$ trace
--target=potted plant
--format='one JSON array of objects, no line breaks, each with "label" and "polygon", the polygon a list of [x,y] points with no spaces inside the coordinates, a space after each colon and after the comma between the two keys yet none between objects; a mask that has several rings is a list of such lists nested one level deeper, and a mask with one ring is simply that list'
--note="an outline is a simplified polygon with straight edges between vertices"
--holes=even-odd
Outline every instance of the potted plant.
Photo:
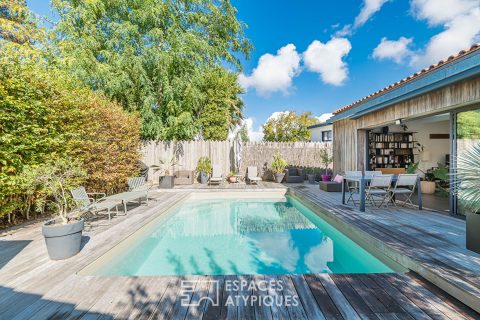
[{"label": "potted plant", "polygon": [[199,174],[200,178],[200,182],[205,185],[208,181],[208,177],[212,170],[212,166],[211,161],[208,157],[204,156],[205,157],[200,157],[197,163],[197,167],[196,170]]},{"label": "potted plant", "polygon": [[154,173],[160,171],[161,171],[161,173],[159,177],[159,188],[166,189],[170,189],[174,187],[174,182],[175,178],[173,173],[175,165],[178,163],[174,156],[169,160],[167,161],[162,159],[159,161],[159,165],[152,165],[151,168],[153,169]]},{"label": "potted plant", "polygon": [[42,233],[44,237],[49,257],[53,260],[60,260],[68,258],[75,255],[80,251],[81,245],[82,234],[84,227],[84,219],[69,217],[68,212],[71,201],[68,190],[73,188],[82,183],[86,176],[86,173],[78,162],[63,160],[57,160],[55,161],[35,168],[35,178],[43,196],[37,199],[36,203],[37,207],[41,207],[45,206],[53,211],[58,216],[44,223],[42,227]]},{"label": "potted plant", "polygon": [[228,174],[227,179],[230,183],[235,183],[237,182],[237,178],[235,173],[232,171]]},{"label": "potted plant", "polygon": [[308,168],[307,171],[307,178],[310,184],[314,184],[315,182],[315,175],[314,168]]},{"label": "potted plant", "polygon": [[285,170],[288,164],[287,162],[277,150],[277,153],[273,156],[273,160],[271,166],[272,170],[274,174],[275,181],[278,183],[281,183],[285,175]]},{"label": "potted plant", "polygon": [[424,174],[424,178],[420,182],[420,187],[422,194],[434,194],[437,189],[437,181],[441,182],[448,180],[448,168],[442,164],[438,164],[438,168],[434,169],[431,173],[426,173],[419,168],[419,162],[413,163],[408,166],[406,172],[411,174],[415,173],[420,172]]},{"label": "potted plant", "polygon": [[457,158],[457,184],[455,189],[458,200],[464,209],[466,209],[466,245],[467,249],[475,252],[480,253],[480,179],[480,144],[477,144],[469,149]]},{"label": "potted plant", "polygon": [[325,147],[321,149],[319,154],[321,163],[322,163],[325,168],[325,174],[321,175],[322,182],[323,181],[331,181],[332,177],[331,174],[328,173],[328,166],[333,163],[333,156],[331,156],[329,150]]}]

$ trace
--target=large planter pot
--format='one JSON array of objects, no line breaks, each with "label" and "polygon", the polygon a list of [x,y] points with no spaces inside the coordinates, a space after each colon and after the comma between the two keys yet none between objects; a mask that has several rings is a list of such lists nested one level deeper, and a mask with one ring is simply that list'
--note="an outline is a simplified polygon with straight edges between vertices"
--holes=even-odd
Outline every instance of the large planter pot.
[{"label": "large planter pot", "polygon": [[84,228],[84,219],[81,219],[73,223],[65,224],[56,223],[55,220],[47,221],[42,227],[42,233],[44,237],[50,259],[55,260],[61,260],[69,258],[75,255],[80,251],[81,245],[82,232]]},{"label": "large planter pot", "polygon": [[310,184],[314,184],[315,182],[315,174],[307,174],[307,178]]},{"label": "large planter pot", "polygon": [[480,214],[468,213],[466,217],[466,245],[467,249],[475,252],[480,254]]},{"label": "large planter pot", "polygon": [[333,176],[326,174],[328,175],[321,175],[321,180],[323,181],[327,181],[325,182],[331,181],[332,177]]},{"label": "large planter pot", "polygon": [[199,177],[200,175],[200,183],[203,184],[207,184],[208,182],[208,174],[205,172],[200,172]]},{"label": "large planter pot", "polygon": [[174,187],[174,176],[160,176],[159,179],[159,188],[164,189],[170,189]]},{"label": "large planter pot", "polygon": [[284,178],[285,174],[283,173],[275,173],[274,176],[275,180],[277,183],[281,183]]},{"label": "large planter pot", "polygon": [[434,181],[420,181],[421,187],[421,192],[424,194],[434,194],[436,190],[436,185]]}]

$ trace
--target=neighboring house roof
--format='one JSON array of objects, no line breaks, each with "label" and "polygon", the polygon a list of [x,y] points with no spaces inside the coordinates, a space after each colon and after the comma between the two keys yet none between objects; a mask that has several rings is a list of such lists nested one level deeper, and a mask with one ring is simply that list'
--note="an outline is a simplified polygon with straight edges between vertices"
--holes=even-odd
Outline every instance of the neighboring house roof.
[{"label": "neighboring house roof", "polygon": [[307,129],[312,129],[322,127],[328,126],[333,124],[329,121],[326,122],[325,122],[317,124],[310,126],[307,127]]},{"label": "neighboring house roof", "polygon": [[438,62],[430,66],[380,90],[335,111],[333,117],[328,121],[333,122],[346,118],[354,118],[365,114],[414,97],[458,81],[480,74],[480,42],[469,48]]}]

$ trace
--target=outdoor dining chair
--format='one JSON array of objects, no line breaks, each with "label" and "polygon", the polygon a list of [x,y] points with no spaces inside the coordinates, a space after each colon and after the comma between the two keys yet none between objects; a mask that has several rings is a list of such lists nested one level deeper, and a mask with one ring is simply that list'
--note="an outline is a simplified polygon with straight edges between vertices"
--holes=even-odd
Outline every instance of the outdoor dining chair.
[{"label": "outdoor dining chair", "polygon": [[414,205],[411,200],[412,195],[414,194],[418,179],[418,174],[399,174],[397,180],[393,189],[391,192],[389,201],[392,201],[395,206],[397,206],[396,201],[396,195],[403,195],[407,198],[401,204],[401,206],[406,206],[407,203],[409,203],[413,206]]},{"label": "outdoor dining chair", "polygon": [[[348,202],[352,201],[355,207],[355,205],[356,205],[354,197],[354,195],[359,193],[359,186],[358,182],[352,181],[347,181],[347,186],[349,194],[349,196],[346,202],[348,203]],[[353,177],[357,178],[362,176],[362,172],[360,171],[346,171],[345,174],[345,178]]]},{"label": "outdoor dining chair", "polygon": [[371,180],[366,193],[366,200],[370,201],[373,206],[376,206],[375,198],[378,198],[378,200],[381,200],[380,205],[378,205],[379,209],[384,203],[388,206],[388,203],[390,200],[391,193],[390,193],[393,176],[393,174],[389,174],[387,175],[374,175]]}]

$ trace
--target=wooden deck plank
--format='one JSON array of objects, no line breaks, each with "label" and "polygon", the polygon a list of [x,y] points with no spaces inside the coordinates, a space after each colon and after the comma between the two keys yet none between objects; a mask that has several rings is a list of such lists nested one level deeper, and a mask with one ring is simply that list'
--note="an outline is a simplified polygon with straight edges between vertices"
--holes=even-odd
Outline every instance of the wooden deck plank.
[{"label": "wooden deck plank", "polygon": [[303,275],[318,305],[324,315],[328,319],[344,319],[341,313],[325,289],[320,281],[312,274],[308,275]]},{"label": "wooden deck plank", "polygon": [[338,288],[328,274],[319,274],[321,275],[316,275],[317,279],[321,282],[326,291],[333,301],[342,315],[346,319],[361,319],[357,312],[355,310],[350,304],[343,294]]},{"label": "wooden deck plank", "polygon": [[314,297],[303,276],[301,275],[291,275],[292,280],[303,307],[308,319],[320,319],[318,320],[326,319],[320,308],[317,304]]},{"label": "wooden deck plank", "polygon": [[255,319],[260,320],[264,320],[262,319],[268,320],[273,318],[271,309],[268,302],[265,297],[267,296],[267,291],[264,289],[267,289],[266,285],[268,285],[263,275],[254,275],[253,279],[259,291],[256,293],[260,303],[254,304],[255,312]]}]

